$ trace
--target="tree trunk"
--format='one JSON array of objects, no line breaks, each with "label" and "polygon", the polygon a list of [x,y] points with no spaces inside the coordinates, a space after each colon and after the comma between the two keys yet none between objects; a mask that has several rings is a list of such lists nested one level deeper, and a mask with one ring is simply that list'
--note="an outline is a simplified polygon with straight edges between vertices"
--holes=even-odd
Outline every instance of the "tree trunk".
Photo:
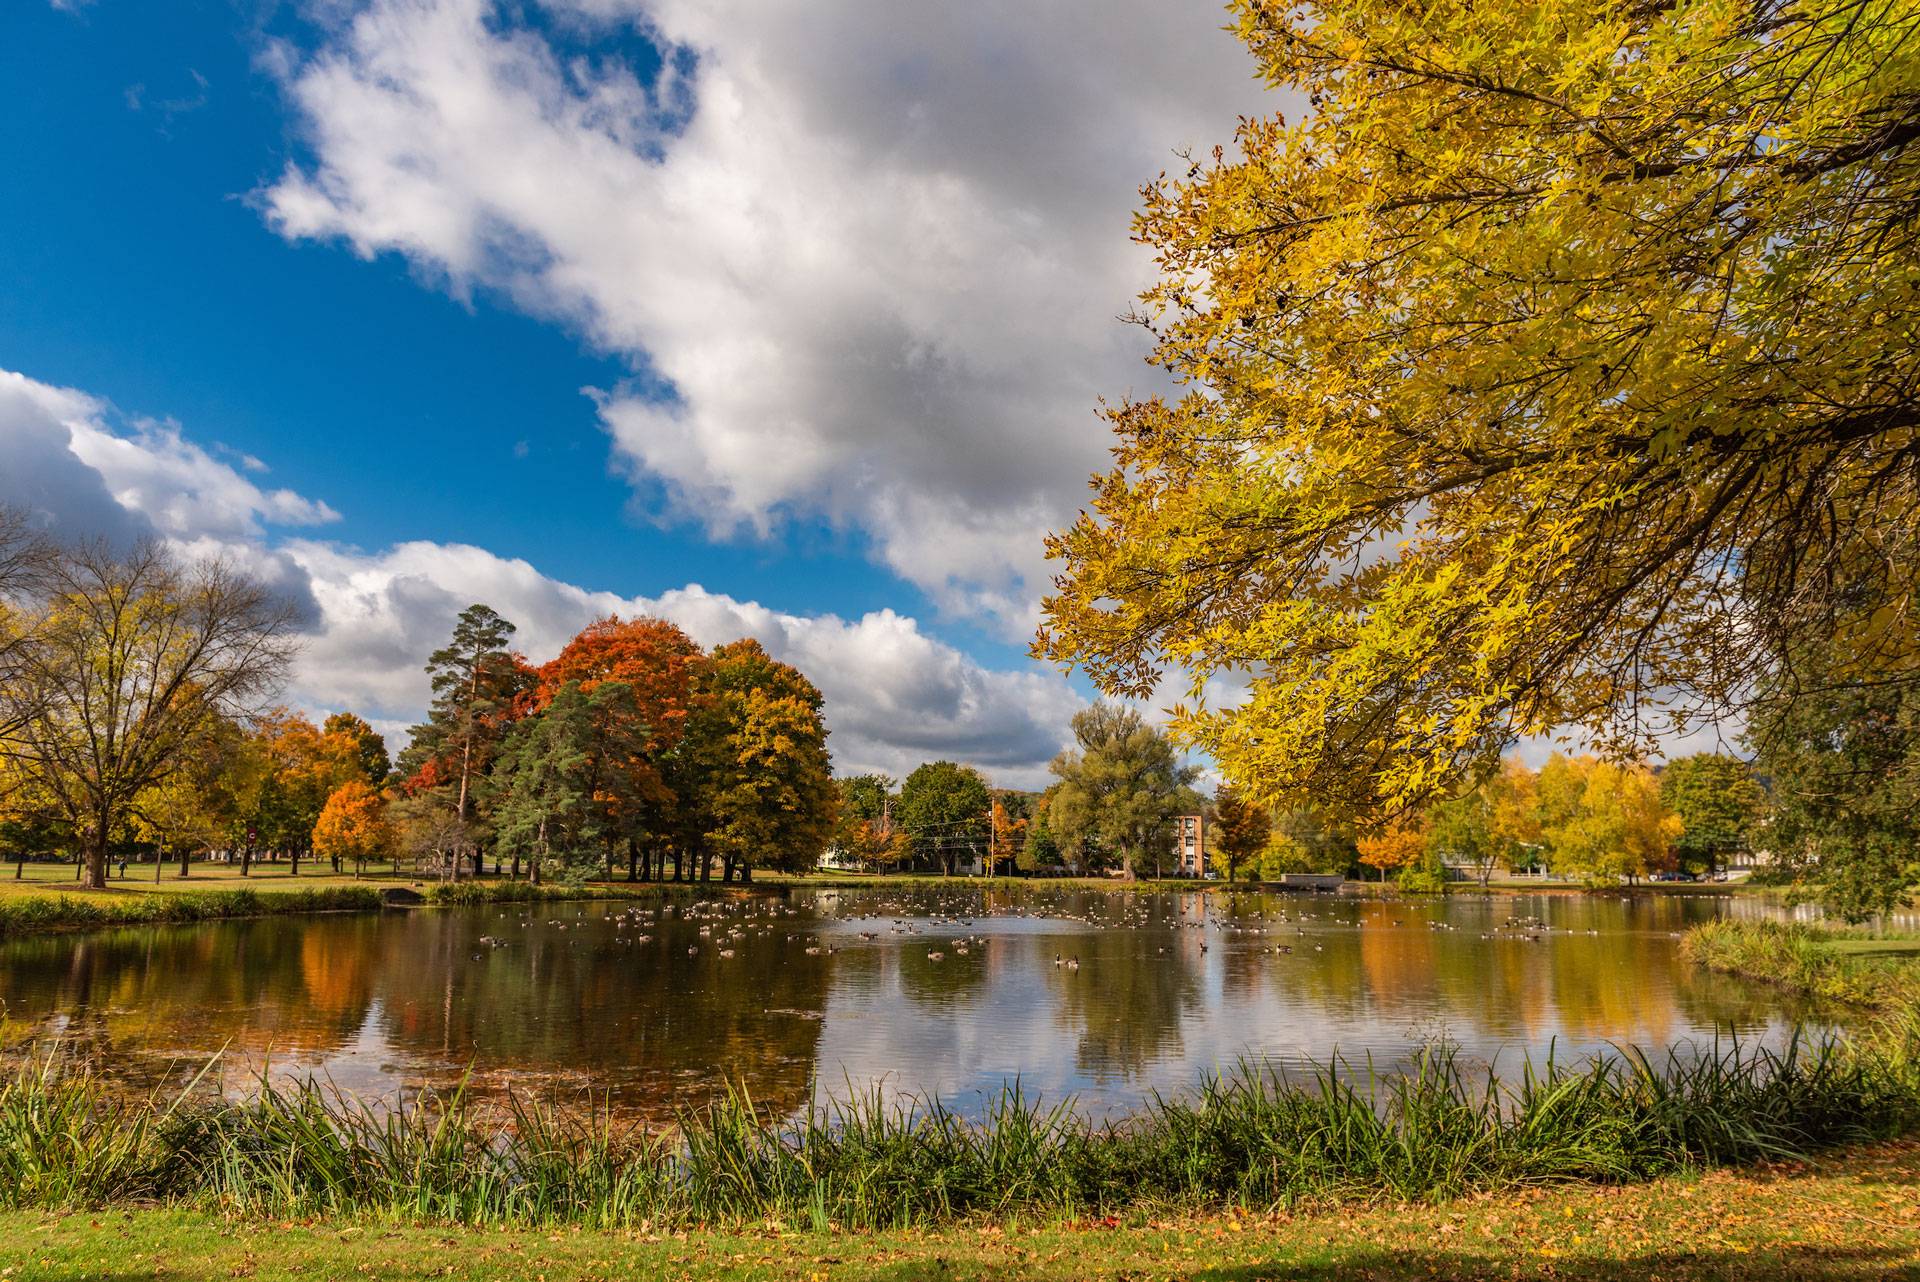
[{"label": "tree trunk", "polygon": [[190,854],[190,847],[182,846],[179,860],[180,868],[180,877],[185,880],[190,874],[189,868]]},{"label": "tree trunk", "polygon": [[241,874],[243,878],[249,876],[252,860],[253,850],[250,844],[242,848],[241,857]]},{"label": "tree trunk", "polygon": [[93,840],[87,853],[85,886],[91,889],[106,889],[109,826],[104,812],[99,818]]},{"label": "tree trunk", "polygon": [[290,859],[290,875],[296,878],[299,874],[299,865],[300,853],[297,848],[291,852]]},{"label": "tree trunk", "polygon": [[736,863],[736,856],[730,852],[723,856],[722,867],[723,871],[722,884],[730,883],[733,879]]},{"label": "tree trunk", "polygon": [[630,836],[627,843],[627,882],[632,883],[638,880],[638,868],[639,856],[637,843]]}]

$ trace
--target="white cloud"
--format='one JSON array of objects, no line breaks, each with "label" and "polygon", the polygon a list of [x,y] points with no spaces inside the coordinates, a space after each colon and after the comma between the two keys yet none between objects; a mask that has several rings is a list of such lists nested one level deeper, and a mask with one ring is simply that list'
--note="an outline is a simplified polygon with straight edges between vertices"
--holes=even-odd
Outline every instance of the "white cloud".
[{"label": "white cloud", "polygon": [[[1253,85],[1250,60],[1210,6],[1122,0],[758,4],[755,0],[547,0],[528,24],[489,0],[366,0],[344,15],[329,2],[316,51],[277,46],[261,61],[282,78],[311,154],[261,193],[268,221],[288,238],[342,239],[363,256],[396,251],[457,294],[489,287],[633,360],[638,378],[599,394],[604,424],[635,479],[720,530],[770,531],[787,511],[817,511],[870,532],[881,561],[952,609],[993,615],[1024,632],[1040,577],[1041,533],[1073,512],[1107,440],[1095,400],[1150,381],[1138,334],[1114,322],[1150,274],[1144,253],[1127,238],[1136,185],[1170,163],[1173,148],[1225,140],[1236,115],[1282,105]],[[658,82],[642,81],[611,49],[636,33],[674,51]]]},{"label": "white cloud", "polygon": [[836,768],[843,773],[880,769],[899,777],[924,760],[944,756],[978,764],[1003,786],[1039,786],[1081,700],[1063,680],[1033,672],[994,671],[923,632],[915,620],[884,609],[854,619],[786,614],[691,585],[647,599],[588,589],[549,577],[530,564],[471,546],[416,540],[371,553],[336,542],[277,535],[276,528],[336,520],[331,507],[286,490],[262,491],[235,468],[188,440],[177,425],[141,422],[121,429],[111,408],[96,398],[0,370],[0,503],[28,507],[44,525],[68,537],[166,537],[188,554],[233,559],[302,603],[310,621],[288,697],[313,712],[354,709],[391,734],[420,718],[429,697],[423,659],[445,640],[460,609],[482,600],[519,625],[515,644],[536,662],[551,658],[582,625],[609,614],[650,614],[674,620],[706,647],[751,635],[812,678],[824,693]]},{"label": "white cloud", "polygon": [[324,502],[307,499],[288,489],[263,490],[213,454],[184,439],[176,423],[141,421],[128,436],[114,432],[96,413],[69,419],[72,453],[99,474],[122,506],[147,516],[162,533],[172,537],[259,538],[265,522],[277,525],[318,525],[339,521],[339,513]]}]

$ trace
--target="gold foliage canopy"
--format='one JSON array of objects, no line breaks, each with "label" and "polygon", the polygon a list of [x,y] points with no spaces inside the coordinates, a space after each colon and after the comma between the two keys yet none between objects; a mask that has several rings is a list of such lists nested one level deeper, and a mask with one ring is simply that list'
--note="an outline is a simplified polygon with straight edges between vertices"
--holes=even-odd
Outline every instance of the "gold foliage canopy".
[{"label": "gold foliage canopy", "polygon": [[[1235,146],[1147,186],[1136,230],[1161,265],[1139,317],[1184,393],[1114,407],[1116,469],[1096,481],[1091,511],[1050,543],[1063,566],[1035,652],[1086,668],[1108,692],[1146,694],[1170,665],[1193,679],[1175,727],[1249,791],[1379,817],[1484,769],[1518,736],[1574,724],[1622,754],[1781,685],[1795,655],[1820,651],[1826,674],[1915,677],[1917,500],[1916,287],[1920,282],[1920,7],[1911,0],[1714,0],[1676,5],[1585,0],[1324,0],[1304,6],[1239,0],[1237,26],[1269,83],[1306,95],[1306,118],[1242,121]],[[1223,676],[1252,684],[1237,707],[1209,708],[1205,689]]]}]

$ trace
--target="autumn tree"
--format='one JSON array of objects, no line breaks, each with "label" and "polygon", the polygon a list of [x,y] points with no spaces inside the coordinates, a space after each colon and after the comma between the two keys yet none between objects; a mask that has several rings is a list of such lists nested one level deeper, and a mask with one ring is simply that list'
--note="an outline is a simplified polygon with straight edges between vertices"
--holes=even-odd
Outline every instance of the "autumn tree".
[{"label": "autumn tree", "polygon": [[1284,827],[1271,827],[1254,857],[1254,866],[1259,880],[1272,882],[1291,874],[1325,873],[1333,871],[1298,834]]},{"label": "autumn tree", "polygon": [[[1191,689],[1172,725],[1257,801],[1312,800],[1363,818],[1401,812],[1481,774],[1518,738],[1572,725],[1616,761],[1650,754],[1673,732],[1751,703],[1757,685],[1813,645],[1830,652],[1833,681],[1913,684],[1920,675],[1920,455],[1920,216],[1920,9],[1907,0],[1764,0],[1728,5],[1236,0],[1235,23],[1268,84],[1303,97],[1311,111],[1244,120],[1232,142],[1149,184],[1135,230],[1161,266],[1138,314],[1179,393],[1114,406],[1115,461],[1084,516],[1050,543],[1063,568],[1036,652],[1084,668],[1105,692],[1145,697],[1176,666]],[[1211,707],[1208,684],[1244,674],[1245,698]]]},{"label": "autumn tree", "polygon": [[387,800],[381,792],[363,779],[354,778],[337,786],[327,798],[312,830],[313,849],[317,855],[328,859],[337,867],[350,860],[353,864],[356,878],[362,875],[366,861],[394,854],[395,834],[387,814]]},{"label": "autumn tree", "polygon": [[209,715],[188,741],[173,770],[141,794],[134,804],[141,833],[156,846],[155,880],[160,880],[161,864],[170,849],[178,856],[178,876],[188,878],[192,854],[231,842],[257,807],[268,764],[243,727],[225,716]]},{"label": "autumn tree", "polygon": [[1485,888],[1499,860],[1503,846],[1493,830],[1494,808],[1486,787],[1475,787],[1435,804],[1429,810],[1429,846],[1443,859],[1469,870]]},{"label": "autumn tree", "polygon": [[1236,880],[1241,866],[1255,859],[1266,844],[1272,829],[1271,814],[1265,806],[1245,800],[1229,783],[1222,783],[1216,791],[1214,802],[1215,813],[1211,826],[1210,860],[1216,872],[1230,882]]},{"label": "autumn tree", "polygon": [[0,689],[0,722],[17,726],[8,749],[15,765],[43,791],[84,845],[87,886],[105,888],[109,844],[134,821],[136,800],[167,777],[210,717],[245,715],[277,686],[292,655],[291,611],[266,588],[218,560],[186,564],[158,544],[144,543],[122,553],[98,543],[71,547],[48,557],[31,604],[33,643],[17,656],[18,669]]},{"label": "autumn tree", "polygon": [[1402,817],[1387,825],[1359,836],[1357,840],[1357,853],[1360,862],[1377,870],[1383,882],[1387,875],[1418,866],[1428,849],[1428,833],[1419,817]]},{"label": "autumn tree", "polygon": [[1019,859],[1027,840],[1030,820],[1013,809],[1004,795],[995,794],[991,806],[991,823],[988,858],[988,876],[997,875],[997,870],[1004,866],[1009,870],[1017,869]]},{"label": "autumn tree", "polygon": [[1081,710],[1071,719],[1076,746],[1057,756],[1048,768],[1060,782],[1050,810],[1050,824],[1056,834],[1104,854],[1130,878],[1144,868],[1156,869],[1169,837],[1168,823],[1175,814],[1200,809],[1199,799],[1190,786],[1199,772],[1180,763],[1174,746],[1162,731],[1146,724],[1136,709],[1102,701]]},{"label": "autumn tree", "polygon": [[1523,762],[1511,758],[1502,762],[1500,770],[1481,787],[1488,800],[1488,829],[1495,846],[1495,859],[1510,869],[1526,867],[1538,861],[1544,848],[1536,776]]},{"label": "autumn tree", "polygon": [[797,872],[815,867],[833,834],[835,799],[821,693],[797,668],[773,659],[755,639],[744,639],[715,648],[702,668],[687,729],[688,751],[682,754],[699,765],[694,779],[703,825],[695,858],[704,881],[714,853],[722,859],[723,881],[738,875],[744,880],[756,864]]},{"label": "autumn tree", "polygon": [[1033,800],[1027,835],[1015,864],[1023,872],[1031,873],[1060,866],[1063,862],[1063,852],[1052,830],[1049,816],[1053,793],[1051,787]]},{"label": "autumn tree", "polygon": [[1329,873],[1349,869],[1358,857],[1354,833],[1350,825],[1335,822],[1326,812],[1316,806],[1297,806],[1278,810],[1273,817],[1273,831],[1261,857],[1263,878],[1269,875],[1269,869],[1280,866],[1284,852],[1285,871]]},{"label": "autumn tree", "polygon": [[990,790],[983,776],[971,767],[944,760],[922,764],[909,774],[900,791],[900,816],[910,835],[916,856],[952,877],[959,855],[984,855],[989,841]]},{"label": "autumn tree", "polygon": [[895,814],[898,801],[893,778],[881,773],[868,773],[835,780],[837,800],[834,845],[848,857],[868,866],[892,867],[908,859],[912,853],[912,841]]},{"label": "autumn tree", "polygon": [[639,860],[645,848],[668,838],[675,824],[670,811],[678,799],[666,779],[667,763],[682,741],[693,704],[695,683],[706,668],[701,648],[673,623],[647,616],[626,620],[610,615],[583,628],[552,661],[541,667],[533,706],[542,708],[558,688],[571,680],[590,696],[602,682],[617,682],[627,686],[634,717],[648,729],[632,758],[618,766],[625,774],[623,812],[609,816],[627,848],[630,880],[639,876]]},{"label": "autumn tree", "polygon": [[[243,876],[248,870],[256,849],[287,855],[293,875],[298,874],[301,857],[314,849],[314,829],[323,808],[335,789],[350,780],[366,780],[365,744],[350,728],[327,733],[304,716],[282,707],[258,718],[247,748],[259,757],[260,779],[240,837]],[[331,858],[334,872],[342,871],[338,858]]]},{"label": "autumn tree", "polygon": [[1579,877],[1590,884],[1609,884],[1670,866],[1673,841],[1681,834],[1682,822],[1662,805],[1658,783],[1646,766],[1620,764],[1585,755],[1570,758],[1556,754],[1539,773],[1537,786],[1547,858],[1555,873]]},{"label": "autumn tree", "polygon": [[354,755],[368,783],[376,788],[383,786],[391,772],[392,766],[385,740],[366,720],[351,712],[338,712],[328,716],[322,724],[322,733],[351,742],[354,746]]}]

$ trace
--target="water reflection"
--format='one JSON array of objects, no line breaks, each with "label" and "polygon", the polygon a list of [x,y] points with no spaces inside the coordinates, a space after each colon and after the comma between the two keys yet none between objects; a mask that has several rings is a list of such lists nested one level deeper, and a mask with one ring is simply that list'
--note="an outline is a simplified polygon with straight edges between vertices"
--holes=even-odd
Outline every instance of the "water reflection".
[{"label": "water reflection", "polygon": [[806,891],[641,905],[567,905],[290,918],[21,939],[0,947],[0,992],[13,1033],[59,1034],[133,1080],[160,1079],[227,1046],[224,1072],[235,1089],[259,1071],[326,1074],[344,1089],[370,1095],[471,1073],[482,1087],[605,1092],[621,1109],[654,1117],[705,1099],[725,1077],[743,1081],[762,1104],[785,1110],[871,1084],[966,1105],[1012,1076],[1048,1098],[1074,1092],[1094,1112],[1121,1110],[1251,1056],[1304,1066],[1338,1050],[1356,1065],[1396,1066],[1424,1039],[1444,1033],[1481,1061],[1710,1040],[1718,1034],[1777,1039],[1803,1014],[1776,992],[1687,969],[1676,958],[1676,933],[1727,908],[1718,898],[1461,897],[1429,904],[1232,894],[960,890],[922,893]]}]

